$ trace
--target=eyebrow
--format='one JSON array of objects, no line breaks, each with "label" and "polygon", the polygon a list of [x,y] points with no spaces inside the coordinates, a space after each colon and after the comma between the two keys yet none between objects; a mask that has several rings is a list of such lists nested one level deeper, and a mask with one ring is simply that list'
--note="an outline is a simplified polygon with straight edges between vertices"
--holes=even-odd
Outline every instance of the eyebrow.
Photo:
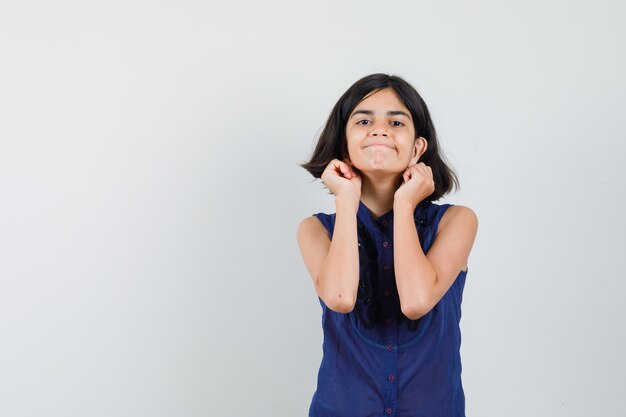
[{"label": "eyebrow", "polygon": [[[405,112],[398,110],[391,110],[387,112],[387,115],[391,116],[398,115],[402,115],[410,119],[410,116]],[[372,115],[375,113],[371,110],[358,110],[354,112],[350,118],[354,117],[358,114]]]}]

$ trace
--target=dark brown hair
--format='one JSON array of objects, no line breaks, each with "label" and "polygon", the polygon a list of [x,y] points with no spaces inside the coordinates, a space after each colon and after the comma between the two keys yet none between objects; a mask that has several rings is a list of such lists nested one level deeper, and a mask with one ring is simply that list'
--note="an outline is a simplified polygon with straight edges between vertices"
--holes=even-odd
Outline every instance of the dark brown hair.
[{"label": "dark brown hair", "polygon": [[435,201],[452,190],[453,186],[458,190],[459,182],[455,173],[445,162],[446,158],[440,150],[435,129],[425,102],[413,86],[398,76],[379,73],[375,73],[364,77],[353,84],[340,98],[331,111],[325,126],[318,140],[311,159],[307,162],[299,165],[316,178],[320,178],[327,165],[334,159],[344,160],[348,155],[346,136],[346,125],[349,116],[357,105],[372,92],[385,88],[392,88],[402,102],[410,112],[413,120],[416,137],[424,137],[428,143],[425,153],[421,156],[419,161],[431,167],[436,190],[423,201]]}]

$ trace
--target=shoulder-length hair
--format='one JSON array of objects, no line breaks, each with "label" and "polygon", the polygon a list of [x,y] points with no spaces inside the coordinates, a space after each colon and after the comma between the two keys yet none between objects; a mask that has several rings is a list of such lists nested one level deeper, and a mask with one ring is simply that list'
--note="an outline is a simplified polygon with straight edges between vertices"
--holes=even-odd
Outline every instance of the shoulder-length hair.
[{"label": "shoulder-length hair", "polygon": [[388,87],[393,89],[401,101],[410,112],[413,120],[415,132],[415,141],[420,136],[425,138],[428,144],[426,151],[421,157],[420,161],[431,167],[436,190],[423,201],[436,201],[452,190],[453,186],[458,190],[459,184],[457,176],[445,161],[446,159],[440,149],[436,132],[427,107],[424,101],[413,86],[398,76],[380,73],[376,73],[364,77],[353,84],[340,98],[333,108],[318,141],[310,160],[306,163],[298,164],[316,178],[320,178],[327,165],[334,159],[344,160],[348,155],[346,136],[346,127],[348,118],[354,109],[366,96],[375,91]]}]

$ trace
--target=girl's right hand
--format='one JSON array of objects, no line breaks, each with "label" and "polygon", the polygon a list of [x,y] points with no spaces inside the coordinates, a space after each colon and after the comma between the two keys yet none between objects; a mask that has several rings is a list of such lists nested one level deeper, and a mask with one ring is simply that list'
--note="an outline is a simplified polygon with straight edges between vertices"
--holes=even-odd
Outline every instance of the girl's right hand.
[{"label": "girl's right hand", "polygon": [[357,172],[353,165],[347,160],[341,161],[335,158],[326,167],[322,174],[321,179],[331,193],[338,197],[341,195],[355,200],[355,204],[358,205],[361,193],[361,176]]}]

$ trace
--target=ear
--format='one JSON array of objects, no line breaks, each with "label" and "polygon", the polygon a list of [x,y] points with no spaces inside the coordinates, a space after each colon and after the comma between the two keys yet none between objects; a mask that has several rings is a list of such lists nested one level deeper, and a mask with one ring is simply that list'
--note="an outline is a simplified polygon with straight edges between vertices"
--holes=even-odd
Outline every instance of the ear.
[{"label": "ear", "polygon": [[412,159],[419,160],[419,159],[425,152],[427,148],[428,144],[425,138],[421,137],[416,138],[415,145],[413,150],[413,154]]}]

